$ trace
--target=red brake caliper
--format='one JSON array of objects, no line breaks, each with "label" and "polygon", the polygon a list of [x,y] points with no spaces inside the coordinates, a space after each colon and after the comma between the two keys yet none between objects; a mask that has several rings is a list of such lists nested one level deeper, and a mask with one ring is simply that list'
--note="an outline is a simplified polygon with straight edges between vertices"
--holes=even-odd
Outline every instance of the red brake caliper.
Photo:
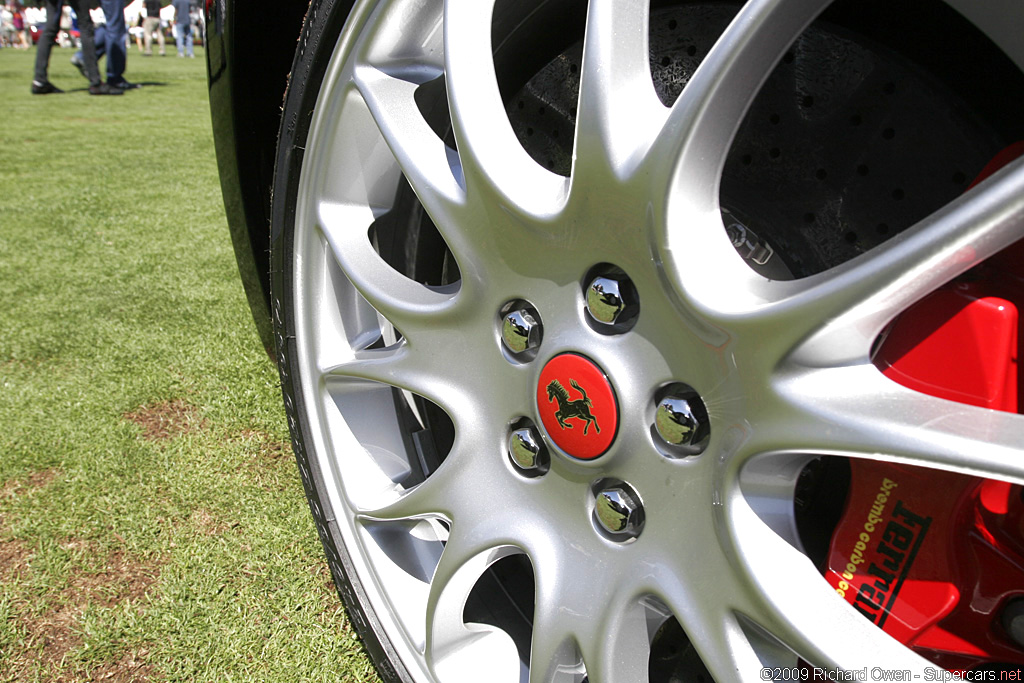
[{"label": "red brake caliper", "polygon": [[[963,670],[993,663],[1024,665],[1024,640],[1011,638],[1010,628],[1024,634],[1024,623],[1013,624],[1015,618],[1024,620],[1024,492],[1020,486],[939,471],[854,458],[850,459],[851,479],[845,510],[831,540],[826,577],[837,592],[880,628],[936,664],[948,669]],[[892,380],[923,393],[971,405],[1011,412],[1024,412],[1018,389],[1024,379],[1018,360],[1019,339],[1024,338],[1024,321],[1017,313],[1024,305],[1024,244],[1023,240],[911,307],[896,319],[876,355],[875,364]],[[974,185],[1024,153],[1024,141],[1002,151],[980,174]]]}]

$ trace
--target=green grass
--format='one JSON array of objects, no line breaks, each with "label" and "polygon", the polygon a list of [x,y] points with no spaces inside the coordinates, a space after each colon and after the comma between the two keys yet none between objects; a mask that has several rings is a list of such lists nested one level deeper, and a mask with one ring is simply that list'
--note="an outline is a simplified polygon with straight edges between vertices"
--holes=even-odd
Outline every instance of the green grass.
[{"label": "green grass", "polygon": [[[32,97],[29,90],[35,51],[0,50],[0,90],[4,112],[0,143],[0,597],[0,681],[150,680],[155,681],[377,681],[348,624],[329,578],[291,455],[275,370],[260,346],[247,308],[229,243],[214,156],[201,48],[195,60],[142,56],[132,47],[126,75],[131,81],[157,83],[118,97],[90,97],[66,50],[54,49],[49,78],[67,94]],[[168,437],[150,439],[131,416],[156,422],[162,416]]]}]

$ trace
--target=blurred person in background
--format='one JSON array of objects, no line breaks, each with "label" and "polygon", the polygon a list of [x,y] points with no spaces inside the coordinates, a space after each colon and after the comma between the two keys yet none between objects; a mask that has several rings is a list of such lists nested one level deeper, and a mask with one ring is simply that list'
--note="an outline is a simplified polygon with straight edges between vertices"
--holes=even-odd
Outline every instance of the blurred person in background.
[{"label": "blurred person in background", "polygon": [[[58,44],[62,47],[77,47],[71,32],[78,30],[75,18],[75,14],[70,6],[63,6],[61,16],[59,23],[59,29],[57,38]],[[94,20],[94,31],[96,25]]]},{"label": "blurred person in background", "polygon": [[[127,31],[124,10],[125,4],[124,0],[99,0],[105,19],[105,24],[97,28],[95,39],[97,60],[106,55],[106,81],[109,86],[122,90],[139,88],[138,84],[127,81],[123,75],[126,67],[127,47]],[[70,61],[88,79],[85,69],[84,51],[76,53]]]},{"label": "blurred person in background", "polygon": [[129,83],[123,76],[126,66],[127,50],[126,46],[127,36],[127,31],[124,13],[125,0],[99,0],[106,19],[105,30],[103,34],[104,47],[96,51],[98,55],[105,54],[107,83],[112,86],[124,90],[131,89],[139,86],[133,83]]},{"label": "blurred person in background", "polygon": [[26,27],[29,31],[30,42],[31,44],[31,30],[33,27],[40,26],[45,22],[45,11],[43,8],[31,6],[27,6],[24,8],[24,12],[26,23]]},{"label": "blurred person in background", "polygon": [[146,13],[146,17],[143,23],[144,49],[144,55],[152,55],[152,45],[153,35],[156,35],[159,48],[159,52],[160,56],[165,56],[165,37],[161,26],[160,15],[161,4],[159,0],[144,0],[144,8]]},{"label": "blurred person in background", "polygon": [[143,52],[143,18],[140,13],[136,19],[134,25],[128,29],[129,39],[134,39],[136,43],[139,53]]},{"label": "blurred person in background", "polygon": [[[93,23],[88,8],[89,0],[67,0],[77,14],[82,45],[82,70],[90,84],[88,90],[91,95],[121,95],[122,91],[101,81],[97,65]],[[63,5],[63,0],[45,0],[46,10],[46,21],[39,40],[31,91],[34,94],[47,94],[64,92],[49,82],[47,74],[49,60],[55,37],[60,27]]]},{"label": "blurred person in background", "polygon": [[5,4],[0,6],[0,47],[12,47],[15,45],[13,17],[13,11]]},{"label": "blurred person in background", "polygon": [[29,32],[22,5],[16,0],[11,5],[12,19],[13,26],[16,34],[16,42],[14,46],[21,49],[28,49],[32,46],[29,36]]},{"label": "blurred person in background", "polygon": [[175,12],[175,34],[178,56],[183,58],[187,52],[188,57],[194,58],[193,39],[191,29],[191,0],[172,0],[172,4]]}]

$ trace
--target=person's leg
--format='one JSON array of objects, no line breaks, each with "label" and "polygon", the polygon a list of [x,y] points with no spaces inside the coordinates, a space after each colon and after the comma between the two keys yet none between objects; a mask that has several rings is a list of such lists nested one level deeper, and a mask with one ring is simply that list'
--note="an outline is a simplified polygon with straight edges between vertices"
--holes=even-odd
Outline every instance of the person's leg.
[{"label": "person's leg", "polygon": [[191,26],[186,26],[186,51],[189,58],[194,57],[193,38]]},{"label": "person's leg", "polygon": [[[105,56],[106,29],[106,25],[102,24],[96,25],[91,23],[91,14],[90,16],[90,23],[93,27],[94,35],[94,46],[95,60],[97,64]],[[85,59],[82,48],[71,57],[71,65],[77,67],[84,78],[89,79],[85,66]],[[87,8],[90,2],[82,2],[83,8]],[[88,13],[88,9],[84,9],[85,12]],[[72,4],[73,7],[77,5]]]},{"label": "person's leg", "polygon": [[178,55],[180,57],[184,57],[184,34],[185,26],[181,24],[176,24],[174,33],[175,37]]},{"label": "person's leg", "polygon": [[59,29],[59,25],[62,9],[62,0],[46,0],[46,21],[39,39],[34,71],[34,82],[42,85],[48,83],[48,64],[53,43]]},{"label": "person's leg", "polygon": [[106,19],[105,40],[104,44],[106,56],[106,77],[108,83],[116,84],[122,81],[126,63],[126,28],[124,16],[124,0],[99,0]]},{"label": "person's leg", "polygon": [[163,28],[158,18],[157,23],[155,29],[157,37],[159,48],[159,54],[164,57],[166,53],[165,38]]},{"label": "person's leg", "polygon": [[94,24],[91,19],[88,0],[69,0],[77,15],[82,46],[81,55],[83,66],[83,73],[91,85],[97,84],[101,81],[98,70],[96,53]]},{"label": "person's leg", "polygon": [[[152,47],[154,28],[154,17],[147,17],[143,23],[143,32],[144,54],[148,55],[152,55]],[[156,20],[156,26],[159,27],[159,20]]]},{"label": "person's leg", "polygon": [[95,27],[95,36],[94,38],[97,61],[103,58],[106,53],[107,29],[106,24],[101,24]]}]

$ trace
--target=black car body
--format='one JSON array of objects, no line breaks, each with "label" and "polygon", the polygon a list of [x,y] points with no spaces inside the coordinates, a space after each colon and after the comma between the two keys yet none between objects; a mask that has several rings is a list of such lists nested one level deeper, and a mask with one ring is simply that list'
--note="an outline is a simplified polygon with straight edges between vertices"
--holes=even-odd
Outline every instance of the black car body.
[{"label": "black car body", "polygon": [[269,277],[270,202],[281,107],[300,30],[308,7],[303,2],[234,2],[230,0],[209,0],[206,4],[207,21],[209,90],[215,143],[230,231],[245,289],[261,339],[269,352],[273,349],[270,312]]}]

